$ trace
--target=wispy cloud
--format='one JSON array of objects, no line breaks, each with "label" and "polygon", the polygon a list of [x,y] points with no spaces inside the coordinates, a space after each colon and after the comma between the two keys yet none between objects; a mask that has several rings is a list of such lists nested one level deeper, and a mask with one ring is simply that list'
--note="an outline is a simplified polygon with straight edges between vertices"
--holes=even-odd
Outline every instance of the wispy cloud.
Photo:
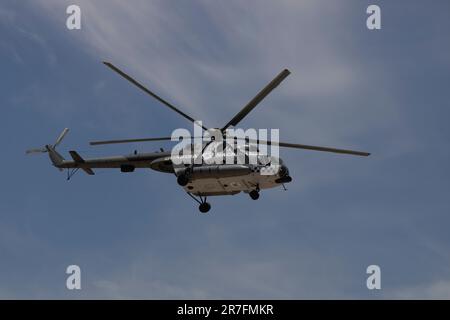
[{"label": "wispy cloud", "polygon": [[[288,118],[297,118],[307,106],[300,106],[300,101],[308,101],[320,96],[332,97],[350,91],[356,91],[363,75],[354,65],[355,59],[340,43],[343,38],[335,36],[331,29],[340,22],[338,15],[311,29],[311,21],[323,19],[322,6],[314,1],[286,1],[281,4],[269,1],[253,6],[238,1],[216,2],[202,1],[174,6],[170,1],[133,1],[133,5],[119,1],[79,1],[84,16],[80,39],[85,47],[99,60],[103,59],[110,60],[129,72],[161,94],[174,101],[196,117],[218,126],[235,113],[284,67],[289,67],[294,73],[264,104],[265,110],[252,114],[250,118],[272,118],[279,126],[282,116],[287,127],[298,127]],[[66,3],[59,1],[39,1],[41,6],[59,20]],[[311,127],[305,128],[311,135],[328,136],[332,139],[333,133],[326,126],[318,132]],[[345,15],[345,4],[327,4],[328,10]],[[349,103],[345,112],[365,112],[363,106]],[[336,105],[323,105],[313,113],[322,114],[324,110],[336,111]],[[269,105],[274,102],[286,107]],[[298,107],[285,109],[289,105]],[[61,24],[61,32],[66,32]],[[294,129],[285,129],[293,133]]]},{"label": "wispy cloud", "polygon": [[395,290],[389,298],[402,299],[442,299],[446,300],[450,299],[450,281],[441,280],[428,284],[407,287]]},{"label": "wispy cloud", "polygon": [[[28,282],[17,282],[6,275],[18,273],[16,264],[2,265],[5,283],[0,294],[33,297],[77,297],[64,291],[64,267],[67,261],[79,260],[87,274],[80,297],[226,298],[247,297],[320,298],[365,297],[365,260],[390,260],[400,271],[406,259],[399,252],[430,254],[434,267],[449,259],[446,255],[447,241],[435,241],[437,231],[407,228],[408,223],[423,226],[424,216],[445,226],[445,217],[436,214],[445,200],[436,198],[449,187],[441,182],[448,172],[444,171],[446,136],[426,117],[433,113],[437,98],[443,106],[446,101],[435,88],[441,83],[434,77],[448,58],[436,53],[434,69],[426,70],[428,53],[420,39],[406,37],[414,32],[399,32],[400,23],[388,23],[381,33],[370,33],[364,29],[364,4],[321,1],[160,1],[78,0],[82,10],[82,31],[70,31],[65,28],[66,8],[72,1],[36,0],[27,6],[49,27],[37,32],[22,19],[16,24],[17,12],[1,10],[0,14],[14,31],[14,40],[27,44],[18,54],[38,48],[43,55],[31,55],[23,61],[40,65],[42,56],[59,42],[55,63],[86,67],[85,60],[109,60],[190,114],[205,121],[208,126],[221,126],[283,68],[288,67],[293,74],[241,123],[243,127],[281,128],[281,139],[292,142],[367,149],[375,154],[366,160],[314,153],[284,153],[296,181],[288,187],[288,192],[267,192],[257,204],[242,196],[213,199],[214,213],[208,216],[195,215],[196,209],[176,187],[173,178],[156,173],[118,177],[115,172],[86,181],[83,177],[71,184],[60,184],[45,175],[54,168],[42,169],[43,161],[31,167],[18,156],[5,159],[8,167],[24,166],[23,171],[9,170],[3,187],[22,204],[23,194],[34,194],[43,201],[28,206],[22,215],[11,216],[11,221],[21,226],[20,216],[30,220],[34,232],[1,221],[1,249],[10,255],[16,245],[41,266],[53,266],[52,272],[26,273]],[[123,107],[139,92],[114,74],[102,74],[90,83],[97,71],[81,69],[80,74],[63,74],[68,70],[62,67],[59,74],[52,75],[50,83],[37,85],[40,74],[9,95],[7,103],[13,106],[7,115],[13,119],[2,136],[7,147],[22,156],[23,150],[10,140],[17,124],[27,120],[30,126],[12,138],[30,142],[29,132],[40,132],[43,128],[26,110],[44,108],[49,113],[70,122],[78,105],[83,106],[90,128],[120,134],[140,133],[139,128],[165,130],[176,115],[167,110],[167,119],[148,119]],[[415,273],[391,290],[398,296],[448,296],[448,275],[442,270],[431,280],[423,276],[420,268],[412,266]],[[121,101],[102,100],[112,85],[109,76],[125,91]],[[403,6],[389,12],[400,19],[404,16]],[[68,60],[67,52],[83,53],[79,59]],[[31,78],[33,70],[25,70],[18,81]],[[439,116],[441,128],[446,128],[445,116]],[[421,9],[410,15],[420,21]],[[38,256],[41,250],[49,254],[43,260]],[[73,77],[77,78],[69,86],[63,82]],[[34,229],[44,221],[48,228]],[[83,85],[81,92],[67,93]],[[36,210],[40,214],[33,218],[28,215]],[[73,121],[85,129],[84,121]],[[18,43],[9,40],[11,49]],[[441,48],[434,39],[434,48]]]}]

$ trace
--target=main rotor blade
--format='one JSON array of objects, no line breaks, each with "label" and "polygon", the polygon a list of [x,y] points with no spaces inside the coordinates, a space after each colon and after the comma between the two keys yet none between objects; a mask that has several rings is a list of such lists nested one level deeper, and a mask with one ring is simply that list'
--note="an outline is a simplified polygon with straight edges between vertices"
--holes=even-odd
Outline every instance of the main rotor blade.
[{"label": "main rotor blade", "polygon": [[[103,63],[111,69],[116,72],[123,77],[148,94],[171,109],[190,121],[195,123],[195,119],[186,114],[170,103],[160,97],[148,89],[130,76],[122,71],[112,64],[104,61]],[[206,130],[208,129],[202,126],[203,129]]]},{"label": "main rotor blade", "polygon": [[[297,144],[281,142],[265,141],[249,139],[249,142],[259,144],[274,145],[278,145],[281,147],[293,148],[310,150],[335,153],[346,154],[361,156],[368,156],[371,154],[370,153],[359,151],[343,149],[341,149],[326,147],[307,145],[301,144]],[[236,138],[242,140],[246,138]]]},{"label": "main rotor blade", "polygon": [[288,69],[285,69],[281,72],[265,87],[237,114],[221,129],[223,133],[229,126],[235,126],[249,113],[273,90],[291,73]]},{"label": "main rotor blade", "polygon": [[[168,141],[172,140],[172,137],[158,137],[156,138],[145,138],[129,139],[113,140],[93,141],[89,142],[90,145],[100,145],[113,144],[130,143],[139,142],[160,141]],[[208,138],[198,137],[191,137],[191,139],[202,139],[202,138],[206,140]]]},{"label": "main rotor blade", "polygon": [[171,140],[171,137],[160,137],[158,138],[148,138],[130,139],[114,140],[94,141],[88,143],[91,145],[98,145],[115,144],[128,143],[139,142],[154,141],[158,141]]},{"label": "main rotor blade", "polygon": [[345,149],[340,149],[336,148],[324,147],[308,145],[299,144],[285,143],[281,142],[280,141],[279,146],[283,147],[294,148],[312,150],[316,151],[329,152],[336,153],[353,155],[362,156],[369,156],[370,154],[371,153],[360,151],[351,150]]}]

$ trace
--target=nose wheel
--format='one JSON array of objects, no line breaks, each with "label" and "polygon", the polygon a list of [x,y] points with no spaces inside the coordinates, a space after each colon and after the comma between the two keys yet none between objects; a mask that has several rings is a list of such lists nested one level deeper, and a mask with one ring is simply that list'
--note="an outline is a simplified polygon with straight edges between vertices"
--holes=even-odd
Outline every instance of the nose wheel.
[{"label": "nose wheel", "polygon": [[189,179],[187,175],[185,174],[181,174],[181,175],[177,177],[177,182],[179,185],[184,187],[185,186],[189,183]]}]

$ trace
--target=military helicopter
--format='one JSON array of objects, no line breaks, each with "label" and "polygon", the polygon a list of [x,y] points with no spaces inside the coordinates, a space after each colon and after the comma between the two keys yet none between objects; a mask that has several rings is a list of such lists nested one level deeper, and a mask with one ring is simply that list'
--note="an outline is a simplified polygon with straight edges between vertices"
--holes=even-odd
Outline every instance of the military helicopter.
[{"label": "military helicopter", "polygon": [[[61,171],[66,168],[68,181],[80,169],[89,175],[95,175],[94,169],[103,168],[120,169],[121,172],[128,173],[138,168],[152,169],[158,171],[175,175],[179,184],[191,198],[198,202],[200,212],[205,213],[209,211],[211,206],[207,201],[208,196],[234,195],[241,192],[248,193],[251,199],[258,200],[261,190],[282,186],[285,190],[285,184],[292,181],[288,168],[281,158],[260,153],[259,146],[274,146],[362,156],[370,156],[367,152],[265,140],[253,139],[229,135],[230,129],[234,128],[244,118],[274,89],[290,74],[290,70],[284,69],[252,99],[227,123],[221,128],[209,129],[179,109],[150,90],[130,76],[109,62],[102,62],[108,67],[161,103],[196,125],[200,126],[205,133],[197,144],[194,136],[194,143],[189,143],[181,150],[192,151],[181,155],[166,151],[147,153],[140,153],[136,151],[130,155],[93,158],[83,158],[75,151],[69,151],[72,160],[67,160],[55,150],[68,132],[68,128],[64,129],[53,145],[46,145],[42,148],[26,150],[26,154],[41,153],[47,153],[53,165]],[[131,139],[91,141],[89,145],[100,145],[152,141],[162,141],[175,140],[171,137],[162,137]],[[224,163],[210,162],[212,158],[228,159],[230,155],[232,159]],[[180,162],[181,157],[189,161]],[[192,152],[195,148],[201,152]]]}]

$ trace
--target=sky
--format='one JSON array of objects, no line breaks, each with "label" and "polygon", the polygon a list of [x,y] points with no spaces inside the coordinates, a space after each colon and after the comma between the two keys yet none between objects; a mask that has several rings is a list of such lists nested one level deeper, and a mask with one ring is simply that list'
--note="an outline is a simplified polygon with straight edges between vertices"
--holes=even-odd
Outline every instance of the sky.
[{"label": "sky", "polygon": [[[450,104],[450,4],[447,0],[423,1],[293,1],[232,1],[56,0],[3,0],[0,4],[0,84],[2,167],[0,188],[0,299],[152,298],[354,299],[450,298],[450,172],[449,129]],[[279,129],[281,141],[363,150],[373,153],[367,158],[292,149],[280,150],[293,178],[286,191],[281,188],[265,190],[257,202],[243,194],[209,199],[213,209],[205,216],[176,183],[175,177],[146,169],[123,175],[117,170],[98,170],[94,177],[80,172],[70,181],[51,165],[46,155],[25,156],[25,149],[52,144],[65,126],[71,130],[57,149],[68,158],[68,150],[76,150],[85,158],[170,148],[170,142],[90,147],[87,141],[167,135],[177,128],[193,129],[189,122],[152,99],[104,66],[102,60],[112,62],[207,126],[220,127],[229,121],[249,100],[285,67],[293,73],[239,124],[243,128]],[[72,3],[81,7],[81,30],[66,29],[66,7]],[[66,289],[66,267],[73,264],[80,265],[82,290]],[[372,3],[381,7],[382,30],[368,30],[366,8]],[[375,264],[381,267],[381,290],[366,289],[366,267]]]}]

